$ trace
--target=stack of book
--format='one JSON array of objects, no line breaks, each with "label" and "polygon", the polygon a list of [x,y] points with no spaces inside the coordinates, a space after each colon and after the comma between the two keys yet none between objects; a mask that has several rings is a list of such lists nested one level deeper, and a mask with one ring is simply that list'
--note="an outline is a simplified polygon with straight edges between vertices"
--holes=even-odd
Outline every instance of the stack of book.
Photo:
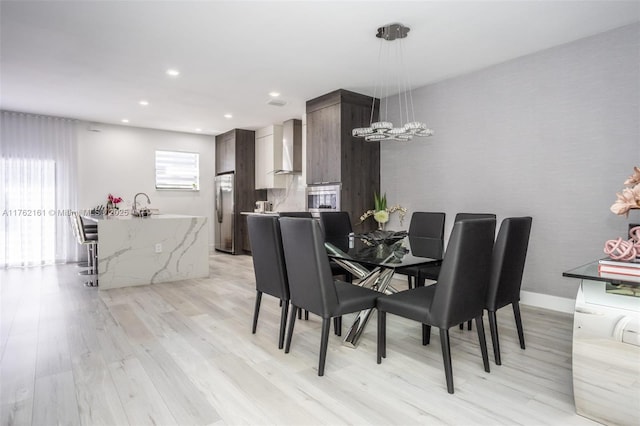
[{"label": "stack of book", "polygon": [[640,262],[630,262],[616,261],[608,259],[599,259],[598,271],[601,277],[623,280],[640,281]]}]

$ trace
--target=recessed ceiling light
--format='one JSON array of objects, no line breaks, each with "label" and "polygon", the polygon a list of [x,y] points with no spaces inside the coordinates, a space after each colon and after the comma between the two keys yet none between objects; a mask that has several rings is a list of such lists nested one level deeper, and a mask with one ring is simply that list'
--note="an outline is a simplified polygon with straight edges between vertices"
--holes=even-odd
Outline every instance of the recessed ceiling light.
[{"label": "recessed ceiling light", "polygon": [[123,119],[120,121],[123,123],[129,123],[129,119],[125,119],[127,118]]},{"label": "recessed ceiling light", "polygon": [[195,131],[198,132],[202,132],[202,129],[200,128],[196,128]]},{"label": "recessed ceiling light", "polygon": [[140,100],[139,103],[139,105],[146,106],[150,105],[148,104],[150,103],[146,100]]},{"label": "recessed ceiling light", "polygon": [[180,75],[180,71],[175,69],[168,69],[166,72],[166,74],[170,76],[175,77]]},{"label": "recessed ceiling light", "polygon": [[268,94],[272,97],[276,97],[280,96],[280,93],[278,92],[271,92]]},{"label": "recessed ceiling light", "polygon": [[232,118],[233,117],[232,114],[224,114],[224,117],[228,119]]}]

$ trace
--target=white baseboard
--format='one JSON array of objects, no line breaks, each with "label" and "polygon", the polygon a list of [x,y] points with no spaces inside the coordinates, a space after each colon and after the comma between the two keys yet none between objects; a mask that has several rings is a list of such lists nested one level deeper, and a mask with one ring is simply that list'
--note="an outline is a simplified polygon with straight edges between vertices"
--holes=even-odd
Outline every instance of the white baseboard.
[{"label": "white baseboard", "polygon": [[575,299],[566,298],[527,291],[521,291],[521,304],[533,306],[557,311],[574,314],[575,306]]},{"label": "white baseboard", "polygon": [[[575,299],[566,298],[527,291],[521,291],[520,295],[521,297],[520,303],[526,305],[567,313],[573,314],[575,306]],[[402,275],[394,275],[394,280],[402,280],[406,283],[406,276]]]}]

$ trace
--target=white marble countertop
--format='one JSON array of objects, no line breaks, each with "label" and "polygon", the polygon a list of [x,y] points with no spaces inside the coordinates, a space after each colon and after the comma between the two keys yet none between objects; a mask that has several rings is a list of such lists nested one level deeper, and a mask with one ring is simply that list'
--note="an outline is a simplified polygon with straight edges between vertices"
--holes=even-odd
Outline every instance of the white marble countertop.
[{"label": "white marble countertop", "polygon": [[241,212],[240,211],[241,215],[261,215],[274,216],[278,216],[279,214],[279,212],[273,211],[271,212]]},{"label": "white marble countertop", "polygon": [[132,215],[128,212],[123,212],[122,214],[108,215],[98,215],[84,216],[85,219],[96,221],[115,220],[151,220],[174,219],[182,219],[199,218],[204,216],[183,215],[175,214],[153,214],[149,216],[141,217]]}]

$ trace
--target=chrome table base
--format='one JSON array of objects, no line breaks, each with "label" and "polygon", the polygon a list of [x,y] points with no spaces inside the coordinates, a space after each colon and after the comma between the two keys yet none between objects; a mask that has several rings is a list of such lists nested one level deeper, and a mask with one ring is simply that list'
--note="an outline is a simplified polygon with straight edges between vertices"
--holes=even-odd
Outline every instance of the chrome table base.
[{"label": "chrome table base", "polygon": [[[333,258],[331,259],[351,273],[354,277],[361,280],[357,285],[367,288],[373,289],[382,293],[389,294],[395,293],[398,291],[390,285],[391,278],[393,277],[394,269],[377,267],[371,270],[369,270],[358,263],[342,259]],[[356,348],[360,338],[369,319],[373,309],[367,309],[359,312],[356,318],[347,333],[343,341],[343,344],[352,348]]]}]

